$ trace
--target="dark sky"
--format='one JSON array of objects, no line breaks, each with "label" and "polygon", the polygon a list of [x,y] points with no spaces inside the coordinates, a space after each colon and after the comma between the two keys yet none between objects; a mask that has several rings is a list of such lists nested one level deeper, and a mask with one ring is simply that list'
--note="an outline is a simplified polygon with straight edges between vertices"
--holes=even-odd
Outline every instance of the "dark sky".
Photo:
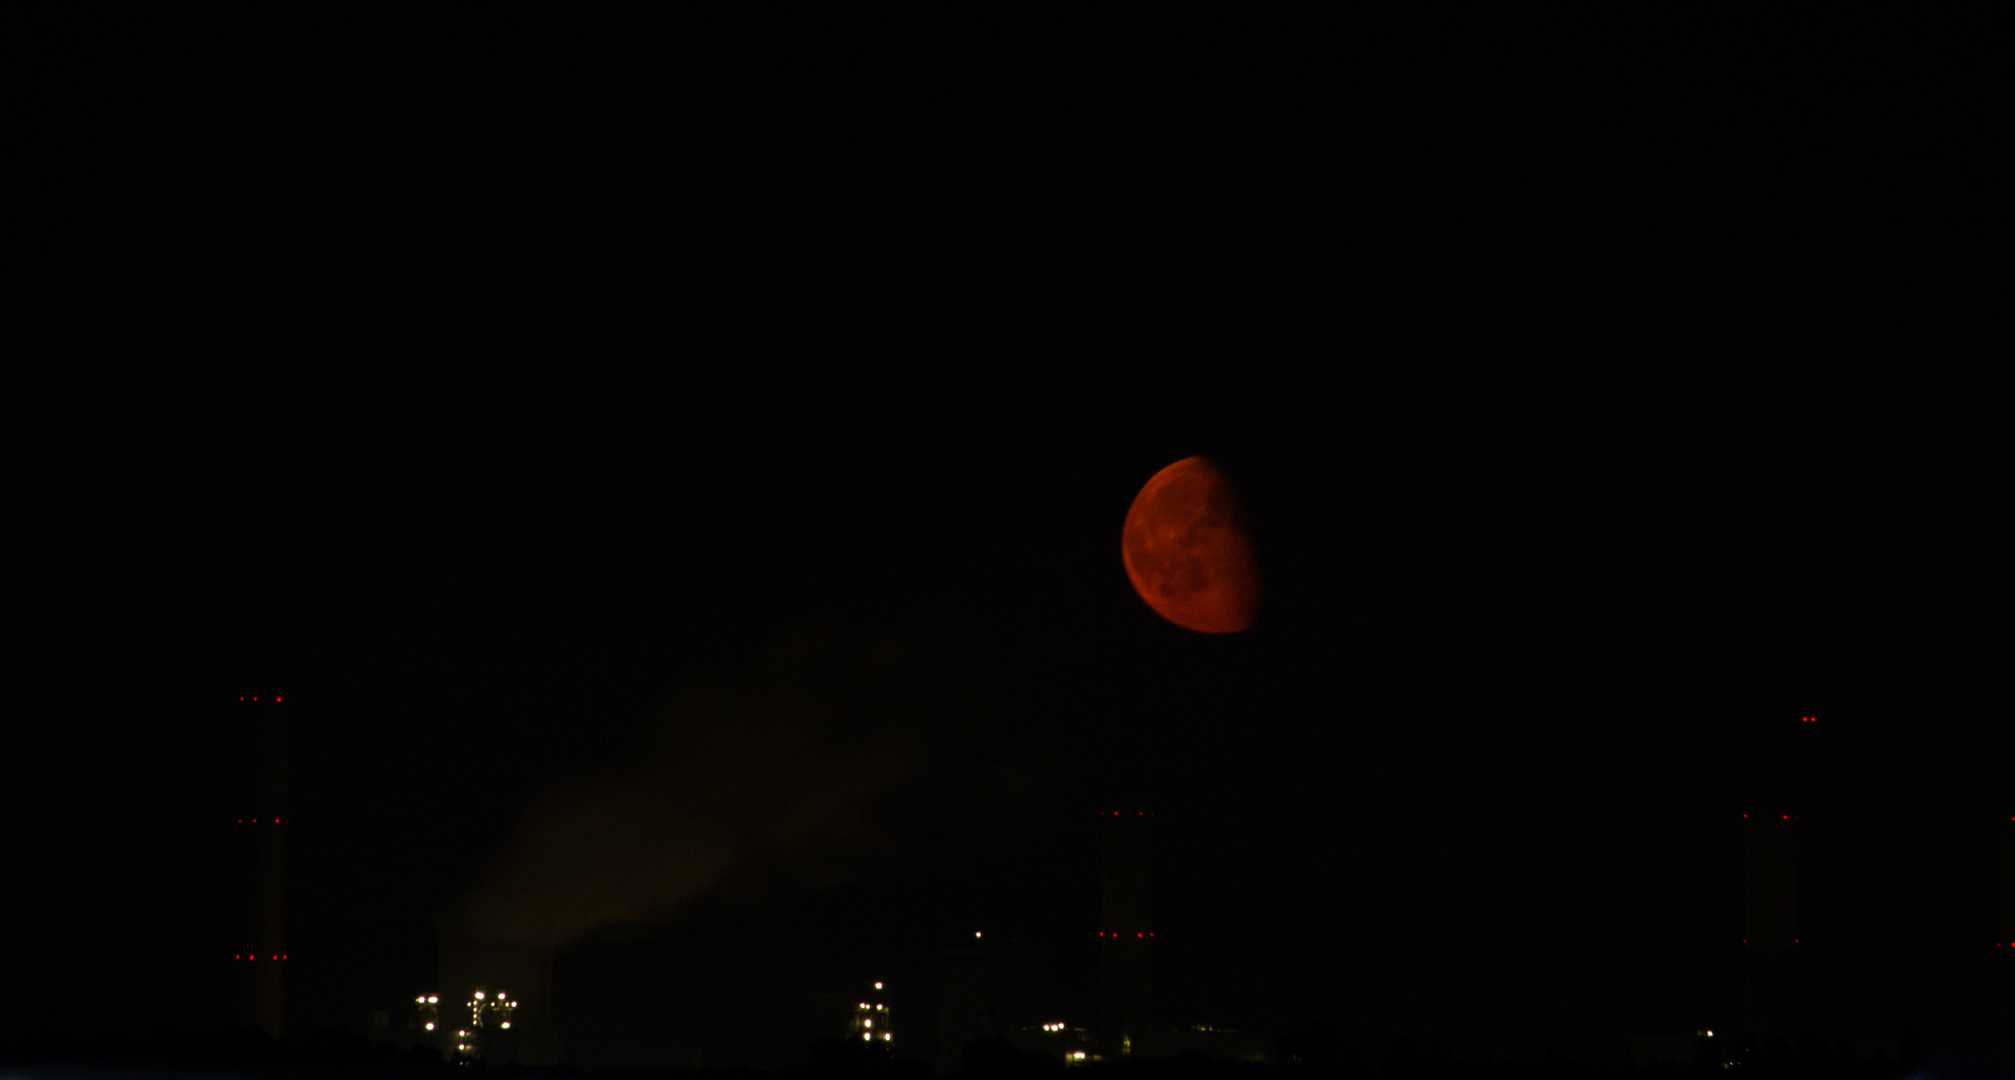
[{"label": "dark sky", "polygon": [[[216,830],[237,792],[236,695],[280,692],[295,706],[291,1009],[298,1026],[349,1024],[427,988],[436,915],[479,890],[558,791],[643,790],[651,814],[736,814],[725,869],[655,920],[597,930],[561,951],[561,1013],[571,1051],[588,1064],[774,1063],[801,1055],[809,1000],[876,977],[928,988],[936,946],[975,927],[1026,936],[1054,953],[1059,1010],[1077,1021],[1093,1006],[1097,809],[1146,805],[1158,812],[1160,1018],[1275,1029],[1326,1021],[1372,1044],[1395,1032],[1504,1053],[1521,1009],[1534,1041],[1602,1053],[1634,1035],[1730,1023],[1739,1005],[1740,813],[1795,802],[1808,820],[1807,923],[1835,1027],[1886,1033],[1963,1011],[1987,970],[1993,825],[2015,811],[2004,708],[2007,519],[1998,388],[1952,375],[1991,353],[1970,320],[1990,294],[1950,203],[1981,183],[1962,122],[1853,78],[1819,85],[1672,69],[1635,79],[1455,63],[1489,51],[1472,31],[1270,51],[1184,26],[1119,50],[1033,38],[1025,54],[942,27],[948,44],[905,51],[873,25],[539,25],[417,29],[396,47],[358,26],[186,26],[215,61],[129,65],[164,28],[107,21],[78,31],[75,65],[44,87],[53,154],[48,271],[62,314],[16,455],[31,620],[3,745],[10,812],[7,1025],[18,1035],[78,1022],[84,995],[129,986],[164,1023],[211,1023],[222,984],[208,953],[230,935]],[[1127,502],[1155,469],[1192,453],[1218,461],[1246,499],[1268,589],[1258,627],[1225,639],[1176,630],[1133,597],[1117,552]],[[811,703],[807,725],[767,726],[779,686]],[[776,825],[792,798],[824,825]]]}]

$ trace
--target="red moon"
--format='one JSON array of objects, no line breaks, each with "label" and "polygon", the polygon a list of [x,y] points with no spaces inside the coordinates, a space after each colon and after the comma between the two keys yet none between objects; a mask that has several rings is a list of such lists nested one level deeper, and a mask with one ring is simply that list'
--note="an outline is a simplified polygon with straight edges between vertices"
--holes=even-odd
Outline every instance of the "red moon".
[{"label": "red moon", "polygon": [[1204,457],[1190,457],[1169,465],[1150,478],[1134,500],[1127,515],[1122,538],[1122,557],[1134,588],[1150,608],[1177,626],[1204,633],[1236,633],[1250,628],[1256,619],[1260,593],[1258,568],[1236,496],[1226,476]]}]

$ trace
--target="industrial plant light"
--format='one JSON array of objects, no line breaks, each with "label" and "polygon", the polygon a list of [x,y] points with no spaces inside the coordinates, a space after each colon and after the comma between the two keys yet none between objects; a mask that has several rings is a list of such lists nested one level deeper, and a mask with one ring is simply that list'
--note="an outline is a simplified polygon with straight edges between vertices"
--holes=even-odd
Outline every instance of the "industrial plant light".
[{"label": "industrial plant light", "polygon": [[509,1029],[511,1025],[509,1021],[505,1021],[501,1023],[501,1028],[505,1029]]},{"label": "industrial plant light", "polygon": [[485,996],[483,991],[479,990],[474,993],[475,1000],[484,1000]]},{"label": "industrial plant light", "polygon": [[883,989],[883,983],[878,981],[873,984],[873,987],[878,990]]},{"label": "industrial plant light", "polygon": [[430,996],[426,999],[430,1003],[438,1003],[438,996]]},{"label": "industrial plant light", "polygon": [[871,1041],[872,1037],[872,1034],[864,1031],[863,1036],[863,1041]]},{"label": "industrial plant light", "polygon": [[429,1031],[435,1030],[436,1024],[432,1022],[428,1022],[425,1026],[425,1029]]}]

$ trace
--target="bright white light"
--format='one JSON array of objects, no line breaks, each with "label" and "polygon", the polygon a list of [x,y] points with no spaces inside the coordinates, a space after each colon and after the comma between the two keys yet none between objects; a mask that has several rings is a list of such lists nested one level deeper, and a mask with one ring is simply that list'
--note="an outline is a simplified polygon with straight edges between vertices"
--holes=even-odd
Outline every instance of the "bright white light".
[{"label": "bright white light", "polygon": [[878,981],[873,984],[873,988],[878,990],[883,989],[883,983]]},{"label": "bright white light", "polygon": [[977,939],[982,937],[982,933],[977,931],[976,931],[974,936]]},{"label": "bright white light", "polygon": [[438,1003],[438,995],[431,995],[426,999],[428,1003]]},{"label": "bright white light", "polygon": [[504,1029],[509,1029],[511,1025],[510,1021],[505,1021],[500,1025]]},{"label": "bright white light", "polygon": [[871,1041],[872,1037],[872,1034],[868,1032],[863,1032],[863,1041]]},{"label": "bright white light", "polygon": [[436,1025],[432,1022],[428,1022],[425,1026],[426,1030],[431,1031],[435,1029]]},{"label": "bright white light", "polygon": [[872,1018],[869,1018],[864,1021],[864,1027],[871,1029],[873,1025],[873,1021]]},{"label": "bright white light", "polygon": [[416,1002],[423,1004],[427,1001],[425,996],[421,996],[416,998]]},{"label": "bright white light", "polygon": [[474,993],[475,999],[479,1001],[484,999],[485,995],[483,991],[479,990]]},{"label": "bright white light", "polygon": [[888,1033],[884,1033],[882,1037],[883,1037],[886,1042],[892,1040],[892,1034]]}]

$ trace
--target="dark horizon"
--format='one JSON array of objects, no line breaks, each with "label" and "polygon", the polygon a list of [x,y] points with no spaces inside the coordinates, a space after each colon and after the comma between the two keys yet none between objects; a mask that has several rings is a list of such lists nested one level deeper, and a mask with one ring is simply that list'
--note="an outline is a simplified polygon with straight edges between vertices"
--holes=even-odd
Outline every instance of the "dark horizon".
[{"label": "dark horizon", "polygon": [[[886,980],[917,1060],[935,1063],[943,948],[981,930],[1037,957],[1058,1021],[1100,1023],[1100,811],[1154,810],[1152,1023],[1239,1028],[1274,1053],[1280,1036],[1326,1028],[1376,1054],[1395,1036],[1472,1060],[1541,1052],[1615,1062],[1639,1040],[1754,1027],[1745,981],[1745,813],[1797,814],[1798,1030],[1875,1045],[1989,1046],[2010,958],[1998,859],[2015,805],[2002,681],[2008,545],[2001,387],[1953,372],[2000,358],[1972,321],[1996,283],[1971,269],[1978,242],[1826,112],[1791,124],[1753,101],[1658,90],[1646,105],[1514,102],[1389,65],[1248,82],[1225,73],[1080,80],[1019,95],[935,73],[954,92],[831,87],[748,41],[682,68],[650,50],[720,28],[645,20],[550,46],[497,42],[355,67],[334,44],[174,74],[149,94],[94,59],[58,262],[77,315],[55,344],[20,462],[31,563],[21,693],[4,752],[21,906],[8,933],[0,1047],[103,1031],[91,1002],[114,980],[154,1024],[211,1031],[230,1021],[243,886],[229,836],[253,747],[230,712],[241,694],[289,699],[286,1030],[368,1029],[441,981],[442,926],[553,947],[554,1019],[573,1065],[655,1069],[798,1064],[862,982]],[[1265,592],[1252,630],[1221,636],[1180,630],[1140,602],[1120,561],[1121,523],[1147,478],[1192,454],[1215,461],[1244,501]],[[1912,177],[1979,175],[1943,133],[1907,125]],[[101,29],[130,49],[152,24],[114,19]]]}]

